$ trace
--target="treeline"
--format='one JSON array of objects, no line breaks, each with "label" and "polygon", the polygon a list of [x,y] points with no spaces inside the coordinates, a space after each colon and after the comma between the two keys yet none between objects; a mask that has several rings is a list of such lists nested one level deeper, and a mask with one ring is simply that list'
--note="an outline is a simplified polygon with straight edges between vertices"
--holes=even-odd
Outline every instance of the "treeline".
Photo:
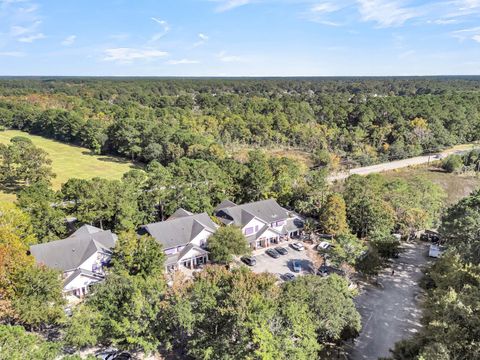
[{"label": "treeline", "polygon": [[480,136],[480,95],[478,78],[367,79],[191,79],[126,79],[122,80],[100,79],[24,79],[0,81],[0,125],[86,146],[96,152],[114,153],[145,162],[158,161],[164,165],[183,157],[198,159],[222,158],[234,146],[291,146],[303,149],[313,154],[322,150],[360,164],[365,164],[410,156],[456,144],[478,140]]},{"label": "treeline", "polygon": [[427,270],[423,285],[427,292],[422,320],[423,328],[413,339],[403,341],[397,344],[393,352],[393,359],[398,360],[429,360],[480,359],[480,319],[478,315],[480,307],[480,191],[477,191],[451,207],[444,213],[440,229],[443,244],[448,247],[448,252],[432,266]]}]

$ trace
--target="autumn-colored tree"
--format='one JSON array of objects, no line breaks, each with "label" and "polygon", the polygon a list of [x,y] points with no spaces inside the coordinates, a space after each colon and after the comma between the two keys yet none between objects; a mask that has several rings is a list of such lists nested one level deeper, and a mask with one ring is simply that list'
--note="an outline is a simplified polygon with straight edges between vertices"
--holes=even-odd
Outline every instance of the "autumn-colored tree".
[{"label": "autumn-colored tree", "polygon": [[328,197],[324,206],[321,211],[320,218],[320,227],[322,232],[328,234],[337,235],[344,234],[349,232],[347,221],[346,206],[345,202],[343,198],[340,194],[336,193],[331,193]]}]

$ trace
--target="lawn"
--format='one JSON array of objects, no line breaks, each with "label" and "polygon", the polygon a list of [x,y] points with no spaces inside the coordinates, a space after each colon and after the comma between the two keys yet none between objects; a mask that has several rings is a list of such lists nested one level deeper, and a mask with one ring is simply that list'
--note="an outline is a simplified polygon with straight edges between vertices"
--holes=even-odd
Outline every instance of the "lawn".
[{"label": "lawn", "polygon": [[[52,185],[54,189],[59,189],[68,179],[73,178],[89,179],[95,177],[100,177],[110,179],[120,179],[125,172],[138,166],[130,162],[118,157],[99,155],[93,155],[90,150],[82,147],[70,145],[57,141],[15,130],[8,130],[6,131],[0,131],[0,143],[8,143],[11,138],[15,136],[22,136],[30,138],[35,145],[49,153],[52,163],[52,168],[56,176],[52,181]],[[0,201],[12,201],[16,198],[14,194],[6,194],[0,192]]]}]

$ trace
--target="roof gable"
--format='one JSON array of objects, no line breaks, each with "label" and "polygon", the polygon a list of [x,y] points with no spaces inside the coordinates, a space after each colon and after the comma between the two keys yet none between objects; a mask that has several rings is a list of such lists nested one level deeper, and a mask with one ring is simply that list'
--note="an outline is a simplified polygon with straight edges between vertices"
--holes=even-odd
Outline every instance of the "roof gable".
[{"label": "roof gable", "polygon": [[110,231],[99,231],[92,234],[83,234],[83,230],[79,235],[77,230],[71,237],[61,240],[52,241],[47,243],[32,245],[29,252],[34,256],[37,263],[44,264],[51,268],[66,271],[78,268],[83,263],[90,257],[98,251],[108,251],[114,247],[117,237]]},{"label": "roof gable", "polygon": [[223,208],[216,212],[216,215],[223,219],[227,219],[228,223],[232,223],[237,226],[243,227],[255,217],[268,224],[289,218],[288,212],[273,199],[264,200],[250,203]]},{"label": "roof gable", "polygon": [[206,213],[202,213],[200,214],[192,214],[192,215],[170,218],[166,221],[154,223],[143,226],[144,229],[162,245],[166,249],[185,245],[189,243],[199,234],[204,230],[214,233],[218,226],[214,223]]}]

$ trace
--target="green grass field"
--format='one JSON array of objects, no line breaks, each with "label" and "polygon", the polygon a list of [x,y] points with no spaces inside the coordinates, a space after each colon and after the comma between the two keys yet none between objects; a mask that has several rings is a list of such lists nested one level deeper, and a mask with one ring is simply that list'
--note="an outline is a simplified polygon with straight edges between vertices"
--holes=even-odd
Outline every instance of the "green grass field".
[{"label": "green grass field", "polygon": [[[61,185],[71,178],[89,179],[95,177],[100,177],[110,179],[120,179],[125,172],[137,166],[131,162],[125,160],[121,158],[101,155],[93,155],[90,150],[82,147],[70,145],[53,140],[15,130],[9,130],[5,131],[0,131],[0,143],[9,143],[10,139],[15,136],[22,136],[30,138],[35,145],[48,153],[52,161],[52,168],[56,176],[52,181],[52,185],[54,189],[59,189]],[[12,201],[16,198],[14,194],[6,194],[0,192],[0,201]]]}]

